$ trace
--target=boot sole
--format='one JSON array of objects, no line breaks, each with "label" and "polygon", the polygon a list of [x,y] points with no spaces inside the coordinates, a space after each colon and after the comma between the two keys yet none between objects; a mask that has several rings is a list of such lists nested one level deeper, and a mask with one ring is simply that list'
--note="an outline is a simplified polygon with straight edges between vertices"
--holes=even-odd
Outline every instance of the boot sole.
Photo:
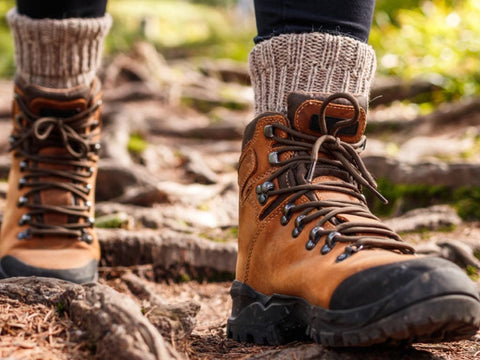
[{"label": "boot sole", "polygon": [[13,277],[28,277],[35,276],[40,277],[55,278],[71,282],[80,284],[94,282],[98,282],[98,270],[97,261],[93,260],[83,267],[68,269],[48,269],[31,266],[11,256],[6,256],[0,259],[0,279],[12,278]]},{"label": "boot sole", "polygon": [[312,305],[302,298],[276,294],[267,296],[238,281],[234,281],[231,290],[233,305],[232,315],[227,321],[227,336],[237,341],[273,345],[279,345],[293,341],[312,340],[323,345],[333,347],[360,347],[378,344],[397,345],[404,345],[416,342],[431,342],[452,341],[469,338],[475,334],[480,326],[480,304],[477,298],[469,294],[449,294],[423,299],[386,314],[381,313],[384,304],[380,301],[368,306],[346,310],[330,310]]}]

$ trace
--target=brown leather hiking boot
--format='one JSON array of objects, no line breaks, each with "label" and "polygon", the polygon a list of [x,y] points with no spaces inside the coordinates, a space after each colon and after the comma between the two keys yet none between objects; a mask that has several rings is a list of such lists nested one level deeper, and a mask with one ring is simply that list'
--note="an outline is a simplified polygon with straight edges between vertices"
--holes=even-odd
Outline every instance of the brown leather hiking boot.
[{"label": "brown leather hiking boot", "polygon": [[480,304],[476,288],[466,275],[454,264],[442,259],[417,257],[412,247],[402,242],[399,236],[373,216],[367,207],[361,188],[368,188],[382,198],[358,154],[365,145],[366,110],[349,94],[312,97],[294,92],[288,99],[288,117],[278,113],[263,113],[246,127],[239,166],[240,210],[237,273],[231,291],[233,302],[232,314],[228,321],[227,335],[237,340],[275,345],[299,339],[311,339],[328,346],[366,346],[379,343],[407,343],[419,341],[446,341],[469,337],[480,327]]},{"label": "brown leather hiking boot", "polygon": [[10,138],[12,158],[6,207],[1,228],[0,249],[0,273],[1,277],[26,276],[38,276],[53,277],[79,283],[91,281],[97,279],[97,265],[100,255],[99,244],[93,229],[94,219],[94,192],[99,148],[101,95],[99,81],[94,81],[91,87],[83,86],[62,90],[23,85],[17,81],[13,106],[13,130]]}]

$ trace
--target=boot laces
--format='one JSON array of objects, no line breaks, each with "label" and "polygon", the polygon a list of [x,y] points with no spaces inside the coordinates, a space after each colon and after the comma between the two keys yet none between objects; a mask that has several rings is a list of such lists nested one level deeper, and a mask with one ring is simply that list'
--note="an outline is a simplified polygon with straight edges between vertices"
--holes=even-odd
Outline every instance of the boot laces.
[{"label": "boot laces", "polygon": [[[288,199],[283,208],[282,225],[287,225],[295,215],[295,226],[292,232],[292,237],[298,237],[308,223],[317,221],[310,232],[306,246],[307,250],[312,250],[325,235],[325,243],[320,250],[323,255],[329,253],[337,242],[350,243],[336,261],[341,261],[362,249],[381,248],[404,253],[414,253],[414,248],[407,244],[392,230],[371,213],[362,192],[363,186],[373,192],[382,202],[387,203],[386,199],[378,192],[376,183],[359,156],[366,143],[365,135],[357,142],[352,144],[342,141],[338,134],[340,130],[357,123],[360,112],[360,106],[354,97],[346,93],[338,93],[328,97],[323,103],[317,116],[321,131],[324,135],[318,137],[303,133],[279,123],[268,125],[264,128],[264,135],[275,140],[274,151],[268,155],[269,163],[277,169],[260,185],[256,187],[257,199],[264,206],[271,195],[279,197],[263,210],[261,217],[265,217],[279,204]],[[354,108],[354,116],[350,119],[338,121],[332,128],[328,130],[325,114],[328,104],[339,97],[348,100]],[[348,195],[350,199],[333,199],[321,200],[315,195],[315,191],[340,193]],[[342,220],[342,215],[352,214],[358,220],[350,221]],[[337,179],[314,182],[320,176],[329,176]],[[305,196],[309,201],[296,204],[297,200]],[[325,228],[327,221],[331,225]],[[273,184],[276,178],[278,185]]]},{"label": "boot laces", "polygon": [[[14,156],[23,159],[20,163],[20,170],[23,175],[20,179],[18,184],[19,188],[30,188],[18,199],[17,206],[30,209],[20,218],[19,225],[29,225],[27,229],[19,233],[17,237],[21,240],[31,238],[35,236],[61,236],[75,238],[91,244],[93,238],[86,230],[94,226],[94,219],[88,215],[92,205],[88,198],[92,187],[89,182],[95,171],[96,157],[101,146],[96,140],[100,132],[99,121],[92,116],[101,106],[101,101],[92,104],[86,109],[70,116],[40,116],[31,112],[20,95],[15,94],[15,100],[19,107],[20,112],[14,119],[14,131],[10,139],[10,146],[9,151],[15,151]],[[73,200],[71,205],[55,205],[43,204],[40,200],[40,192],[55,189],[68,192],[72,195]],[[44,219],[45,214],[53,214],[67,216],[67,223],[61,224],[47,224]],[[45,148],[64,148],[66,152],[52,155],[40,154],[40,150]]]}]

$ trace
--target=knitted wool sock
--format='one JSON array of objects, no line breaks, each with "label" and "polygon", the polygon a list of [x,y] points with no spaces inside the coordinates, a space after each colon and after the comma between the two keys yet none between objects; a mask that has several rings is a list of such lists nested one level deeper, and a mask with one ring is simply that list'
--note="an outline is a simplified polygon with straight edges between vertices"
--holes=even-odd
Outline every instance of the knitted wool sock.
[{"label": "knitted wool sock", "polygon": [[27,83],[52,88],[68,88],[83,84],[90,84],[100,64],[104,40],[110,28],[112,21],[111,17],[107,15],[101,18],[72,18],[59,20],[55,19],[32,19],[26,16],[18,14],[15,8],[8,12],[7,17],[14,37],[15,53],[15,60],[17,68],[17,75]]},{"label": "knitted wool sock", "polygon": [[375,53],[371,46],[348,37],[323,33],[304,33],[279,35],[256,45],[250,53],[249,62],[250,75],[255,96],[255,111],[257,115],[267,111],[275,111],[286,113],[286,96],[291,92],[296,91],[330,93],[339,92],[348,92],[356,96],[361,95],[368,98],[371,83],[373,79],[376,67]]}]

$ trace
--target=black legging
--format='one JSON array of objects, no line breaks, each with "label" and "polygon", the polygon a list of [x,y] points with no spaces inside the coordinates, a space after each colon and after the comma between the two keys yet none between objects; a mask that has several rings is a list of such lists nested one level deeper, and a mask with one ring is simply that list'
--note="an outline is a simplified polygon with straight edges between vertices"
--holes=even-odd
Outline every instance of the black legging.
[{"label": "black legging", "polygon": [[375,0],[255,0],[255,10],[258,33],[258,36],[254,39],[256,43],[266,40],[276,35],[290,33],[302,33],[318,31],[349,36],[364,42],[367,42],[372,21],[375,4]]},{"label": "black legging", "polygon": [[[318,31],[349,36],[364,42],[368,40],[375,3],[375,0],[254,0],[258,35],[254,41],[258,43],[277,35],[289,33],[301,33]],[[102,17],[105,13],[107,0],[17,0],[17,8],[19,13],[34,18],[50,18],[59,19],[75,17]]]},{"label": "black legging", "polygon": [[19,14],[25,15],[31,18],[39,19],[48,18],[55,19],[76,18],[80,17],[89,18],[101,17],[105,15],[107,0],[17,0],[17,10]]}]

